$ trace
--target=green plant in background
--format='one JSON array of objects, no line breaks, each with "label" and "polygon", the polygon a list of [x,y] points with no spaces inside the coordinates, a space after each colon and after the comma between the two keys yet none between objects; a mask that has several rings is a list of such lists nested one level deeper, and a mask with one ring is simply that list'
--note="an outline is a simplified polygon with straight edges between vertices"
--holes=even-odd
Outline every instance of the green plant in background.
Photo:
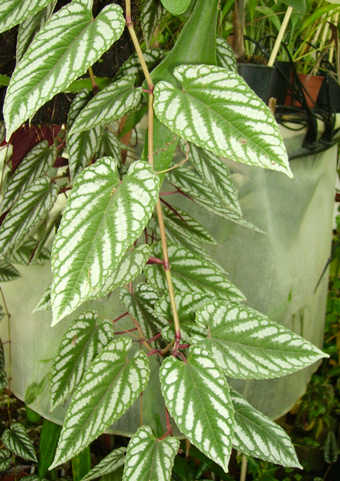
[{"label": "green plant in background", "polygon": [[[124,464],[123,480],[169,480],[180,443],[173,434],[176,427],[202,454],[227,472],[232,447],[248,455],[287,466],[301,467],[290,440],[283,429],[249,405],[247,401],[228,386],[226,376],[239,379],[268,379],[290,374],[326,356],[309,342],[244,304],[244,296],[228,279],[222,268],[205,251],[202,245],[216,242],[197,220],[166,202],[162,209],[162,183],[165,177],[184,192],[187,188],[205,209],[254,231],[259,230],[244,219],[223,156],[250,165],[275,170],[291,176],[287,155],[274,117],[235,71],[235,62],[228,44],[215,38],[218,10],[218,0],[197,0],[171,52],[160,62],[163,53],[148,49],[142,51],[132,23],[130,0],[125,1],[125,16],[118,4],[109,4],[93,19],[91,0],[74,0],[54,14],[51,0],[25,2],[25,8],[13,0],[0,5],[0,25],[2,32],[19,23],[18,51],[23,52],[9,83],[4,108],[6,139],[54,95],[67,90],[72,83],[89,70],[93,91],[79,91],[71,106],[66,127],[53,146],[39,142],[5,184],[0,209],[6,216],[0,228],[0,249],[3,263],[8,270],[30,241],[36,245],[30,259],[40,256],[51,231],[57,228],[51,255],[53,280],[36,309],[52,309],[52,325],[73,314],[53,363],[50,381],[51,410],[70,398],[69,405],[50,470],[73,458],[74,472],[81,478],[79,455],[88,464],[88,446],[133,405],[140,402],[140,425],[125,449],[114,450],[84,477],[84,481],[114,471]],[[100,91],[90,68],[121,35],[126,24],[137,52],[125,63],[110,84]],[[132,129],[148,106],[148,129],[141,160],[122,162],[119,142],[112,131],[112,123],[127,115],[127,123]],[[183,14],[189,6],[188,0],[173,2],[145,0],[140,16],[147,45],[165,8],[175,15]],[[106,297],[116,288],[127,313],[115,319],[102,319],[94,309],[75,316],[74,311],[86,301]],[[28,435],[18,422],[3,433],[2,440],[8,452],[36,461]],[[164,401],[164,418],[161,424],[144,425],[144,409],[152,410],[153,402],[143,394],[150,384],[159,385]],[[25,47],[23,26],[43,10],[45,15],[30,45]],[[62,147],[68,153],[68,171],[52,176],[50,169]],[[53,217],[41,228],[60,195],[69,196],[61,219]],[[172,163],[177,144],[184,152],[184,168]]]}]

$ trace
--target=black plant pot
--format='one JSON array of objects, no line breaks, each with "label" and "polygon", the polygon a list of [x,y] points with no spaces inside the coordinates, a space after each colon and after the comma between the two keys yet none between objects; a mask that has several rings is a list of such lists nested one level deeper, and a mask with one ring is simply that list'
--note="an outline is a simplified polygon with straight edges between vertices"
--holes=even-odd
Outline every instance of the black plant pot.
[{"label": "black plant pot", "polygon": [[240,64],[238,66],[238,72],[244,79],[252,90],[267,104],[269,96],[269,90],[271,83],[271,79],[274,71],[274,67],[269,67],[265,65],[260,65],[248,63]]},{"label": "black plant pot", "polygon": [[270,97],[276,98],[276,105],[284,105],[289,84],[292,70],[292,64],[289,62],[280,61],[276,61],[274,71],[271,80],[268,96]]},{"label": "black plant pot", "polygon": [[324,82],[322,84],[317,100],[317,105],[323,108],[330,108],[336,112],[340,112],[340,86],[338,82],[329,74],[325,74]]}]

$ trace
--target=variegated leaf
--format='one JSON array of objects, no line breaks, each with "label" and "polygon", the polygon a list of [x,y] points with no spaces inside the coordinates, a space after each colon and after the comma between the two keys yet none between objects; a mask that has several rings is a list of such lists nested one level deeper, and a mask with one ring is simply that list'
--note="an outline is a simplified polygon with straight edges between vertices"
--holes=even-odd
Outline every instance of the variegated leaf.
[{"label": "variegated leaf", "polygon": [[[207,303],[213,300],[213,296],[200,293],[176,292],[175,297],[176,305],[179,317],[181,321],[195,321],[195,314],[198,308]],[[170,321],[172,318],[172,314],[169,295],[167,294],[160,299],[155,303],[154,310],[155,314]]]},{"label": "variegated leaf", "polygon": [[[226,277],[222,271],[189,250],[183,247],[173,244],[169,244],[168,248],[172,279],[175,291],[194,293],[200,293],[206,295],[210,295],[215,298],[235,300],[243,300],[244,296]],[[163,268],[159,265],[146,265],[145,272],[149,282],[156,290],[167,291],[167,286]],[[162,250],[160,244],[156,244],[153,248],[154,255],[157,259],[162,257]]]},{"label": "variegated leaf", "polygon": [[51,184],[47,177],[40,177],[28,187],[6,217],[0,228],[0,251],[4,256],[8,253],[12,252],[32,234],[45,218],[53,206],[57,198],[59,191],[59,187],[55,184]]},{"label": "variegated leaf", "polygon": [[85,89],[84,90],[80,90],[75,96],[70,106],[67,116],[67,132],[69,132],[75,120],[82,110],[93,97],[93,96],[92,92]]},{"label": "variegated leaf", "polygon": [[244,398],[235,391],[231,389],[231,398],[235,411],[234,415],[235,419],[233,443],[233,447],[244,454],[287,467],[294,467],[302,469],[297,457],[294,447],[287,433],[276,423],[251,406]]},{"label": "variegated leaf", "polygon": [[86,166],[90,165],[91,161],[98,150],[99,144],[103,130],[102,126],[97,126],[92,129],[80,132],[68,133],[67,138],[67,148],[69,159],[69,165],[70,177],[72,181],[83,171]]},{"label": "variegated leaf", "polygon": [[2,441],[6,448],[15,454],[26,460],[38,462],[36,455],[35,450],[29,437],[28,436],[24,427],[21,423],[12,423],[9,429],[5,430],[2,435]]},{"label": "variegated leaf", "polygon": [[157,439],[149,426],[142,426],[136,432],[130,440],[127,449],[126,460],[124,470],[123,481],[170,481],[172,469],[174,463],[174,459],[178,451],[180,444],[178,439],[171,437],[167,437],[161,440]]},{"label": "variegated leaf", "polygon": [[110,156],[118,160],[119,164],[121,160],[121,151],[119,142],[115,134],[108,129],[104,129],[103,133],[99,141],[98,152],[97,156],[100,158],[107,156]]},{"label": "variegated leaf", "polygon": [[70,133],[79,132],[91,129],[95,127],[108,125],[109,123],[122,117],[137,107],[141,99],[141,88],[134,88],[135,77],[132,75],[127,75],[117,80],[99,92],[88,103],[78,115],[72,125]]},{"label": "variegated leaf", "polygon": [[9,468],[12,462],[12,456],[10,451],[4,448],[0,450],[0,472],[4,472],[5,471]]},{"label": "variegated leaf", "polygon": [[[191,344],[191,339],[193,335],[202,337],[206,336],[206,330],[205,326],[198,325],[192,321],[189,321],[180,319],[181,340],[181,344],[187,344],[185,343]],[[163,338],[169,342],[173,341],[175,338],[175,331],[174,324],[170,324],[162,329],[161,333]]]},{"label": "variegated leaf", "polygon": [[4,108],[4,116],[7,128],[7,139],[26,120],[32,116],[36,111],[56,94],[65,90],[72,81],[84,74],[89,67],[121,36],[125,25],[125,20],[121,8],[115,4],[107,5],[94,20],[89,6],[79,0],[74,0],[52,16],[50,20],[37,34],[12,75],[7,91]]},{"label": "variegated leaf", "polygon": [[9,381],[6,373],[5,370],[0,369],[0,392],[7,386]]},{"label": "variegated leaf", "polygon": [[5,126],[3,122],[0,122],[0,143],[2,144],[5,139],[6,134],[6,130]]},{"label": "variegated leaf", "polygon": [[157,292],[150,286],[146,284],[139,284],[133,294],[125,290],[120,291],[120,300],[131,316],[139,322],[143,333],[146,339],[150,339],[160,331],[167,323],[162,317],[155,315],[153,308],[158,298]]},{"label": "variegated leaf", "polygon": [[262,232],[255,226],[246,220],[237,212],[226,207],[225,202],[221,203],[221,200],[217,194],[213,192],[210,185],[200,176],[196,170],[188,168],[188,166],[184,166],[173,170],[167,174],[168,180],[197,204],[203,207],[214,214],[224,218],[229,221],[258,232]]},{"label": "variegated leaf", "polygon": [[51,308],[51,283],[46,290],[44,292],[41,298],[36,306],[32,312],[43,311],[52,309]]},{"label": "variegated leaf", "polygon": [[5,282],[17,279],[20,275],[19,271],[11,264],[5,260],[0,260],[0,282]]},{"label": "variegated leaf", "polygon": [[154,93],[154,108],[158,119],[162,122],[172,131],[195,144],[219,155],[227,157],[235,161],[283,172],[292,177],[288,162],[288,156],[277,124],[269,109],[254,93],[240,76],[221,67],[204,65],[183,65],[175,68],[174,75],[184,88],[180,89],[167,82],[161,81],[156,85]]},{"label": "variegated leaf", "polygon": [[150,166],[143,162],[133,162],[122,182],[118,175],[116,161],[109,157],[104,157],[83,171],[77,178],[70,196],[58,231],[54,243],[52,254],[52,268],[54,275],[51,298],[54,324],[77,308],[84,300],[91,297],[93,289],[101,289],[122,258],[126,251],[140,235],[151,216],[158,197],[159,179]]},{"label": "variegated leaf", "polygon": [[10,257],[10,262],[21,265],[43,265],[51,258],[50,251],[46,248],[42,248],[37,256],[34,255],[36,250],[39,243],[33,238],[29,238],[25,243],[20,246]]},{"label": "variegated leaf", "polygon": [[208,457],[221,466],[227,473],[232,444],[234,419],[233,408],[227,382],[217,363],[205,349],[195,346],[190,349],[189,356],[186,361],[181,361],[171,356],[165,359],[160,370],[161,390],[170,414],[183,434],[199,449]]},{"label": "variegated leaf", "polygon": [[[116,75],[116,78],[127,76],[135,76],[135,85],[138,86],[142,84],[144,80],[144,75],[137,53],[133,53],[125,63],[121,66]],[[164,57],[164,51],[157,49],[147,49],[143,51],[143,57],[149,71],[153,70],[159,63]]]},{"label": "variegated leaf", "polygon": [[208,333],[206,339],[192,337],[193,342],[209,350],[225,373],[231,377],[241,379],[263,379],[280,377],[292,373],[310,365],[320,359],[328,356],[310,343],[290,330],[271,320],[266,316],[246,306],[219,300],[215,300],[198,309],[196,313],[196,322],[203,324],[208,327]]},{"label": "variegated leaf", "polygon": [[0,33],[10,29],[41,10],[47,5],[54,0],[2,0],[0,7]]},{"label": "variegated leaf", "polygon": [[150,248],[147,244],[141,244],[131,251],[124,255],[124,256],[114,271],[108,278],[101,289],[97,291],[92,291],[91,295],[91,299],[102,297],[106,295],[119,287],[126,285],[133,281],[137,276],[141,274],[147,261],[149,260]]},{"label": "variegated leaf", "polygon": [[149,361],[144,351],[138,351],[132,359],[127,359],[127,353],[131,347],[132,343],[130,339],[122,337],[109,343],[94,360],[89,367],[71,400],[60,436],[55,458],[49,469],[63,463],[83,450],[88,444],[99,436],[107,428],[124,414],[135,401],[144,389],[148,381],[150,372]]},{"label": "variegated leaf", "polygon": [[159,24],[161,20],[167,13],[160,0],[144,0],[144,4],[142,8],[141,15],[141,24],[144,36],[147,46],[150,46],[152,38],[156,29]]},{"label": "variegated leaf", "polygon": [[3,311],[3,308],[0,304],[0,322],[2,320],[5,315]]},{"label": "variegated leaf", "polygon": [[57,353],[54,359],[51,373],[50,392],[50,409],[52,410],[58,405],[68,398],[82,379],[84,373],[99,351],[113,339],[114,333],[113,325],[111,321],[105,320],[101,323],[97,325],[97,315],[93,312],[86,312],[77,317],[68,328],[63,337]]},{"label": "variegated leaf", "polygon": [[18,31],[17,43],[16,48],[16,64],[20,61],[22,57],[27,50],[37,32],[41,29],[51,16],[54,10],[57,0],[52,0],[46,7],[41,10],[20,23]]},{"label": "variegated leaf", "polygon": [[217,64],[221,67],[225,68],[227,70],[237,73],[237,64],[235,56],[231,46],[228,41],[220,37],[216,37],[216,56]]},{"label": "variegated leaf", "polygon": [[53,146],[49,147],[48,142],[43,140],[31,149],[22,161],[14,173],[7,185],[0,206],[0,211],[1,213],[9,209],[23,194],[32,183],[46,172],[54,163],[57,157],[57,149]]},{"label": "variegated leaf", "polygon": [[113,472],[125,463],[125,459],[126,447],[121,447],[114,450],[108,455],[104,458],[81,479],[81,481],[89,481]]}]

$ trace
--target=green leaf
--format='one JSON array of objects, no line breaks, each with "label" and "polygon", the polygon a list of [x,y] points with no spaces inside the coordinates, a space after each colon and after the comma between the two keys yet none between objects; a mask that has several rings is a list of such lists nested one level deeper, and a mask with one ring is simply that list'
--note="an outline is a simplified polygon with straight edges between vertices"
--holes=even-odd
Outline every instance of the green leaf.
[{"label": "green leaf", "polygon": [[290,6],[295,9],[301,12],[305,12],[306,10],[306,0],[282,0],[282,3],[286,4],[284,5]]},{"label": "green leaf", "polygon": [[[12,75],[8,88],[3,112],[7,128],[7,139],[26,120],[34,115],[36,111],[56,94],[65,90],[72,81],[84,74],[89,67],[100,58],[103,53],[121,36],[125,25],[125,20],[121,9],[117,4],[112,4],[105,7],[94,20],[90,9],[82,1],[74,0],[52,16],[50,20],[38,33]],[[40,5],[46,6],[39,1]]]},{"label": "green leaf", "polygon": [[[135,76],[135,85],[137,86],[141,85],[145,78],[137,53],[133,53],[129,58],[119,69],[116,75],[116,78],[120,78],[126,76]],[[164,57],[164,51],[157,49],[147,49],[143,51],[143,57],[149,71],[153,70],[159,63]]]},{"label": "green leaf", "polygon": [[[200,307],[208,302],[213,300],[213,295],[207,295],[200,293],[176,292],[175,297],[176,305],[179,317],[181,321],[193,321],[195,318],[195,313]],[[156,315],[160,316],[168,320],[172,320],[172,314],[169,295],[168,294],[159,299],[155,304],[154,311]]]},{"label": "green leaf", "polygon": [[119,142],[115,134],[108,129],[104,129],[104,131],[99,141],[98,152],[97,156],[100,158],[107,156],[110,156],[118,160],[120,164],[121,158],[121,151]]},{"label": "green leaf", "polygon": [[290,177],[292,176],[289,166],[287,153],[277,124],[269,109],[254,93],[240,76],[221,67],[202,65],[182,65],[174,69],[174,74],[184,89],[177,88],[167,82],[161,81],[156,85],[154,93],[154,108],[158,119],[166,125],[171,131],[192,142],[198,146],[238,162],[284,172]]},{"label": "green leaf", "polygon": [[7,185],[0,206],[0,212],[2,213],[12,207],[15,202],[23,195],[31,184],[45,173],[54,163],[57,157],[57,149],[53,146],[49,147],[48,142],[43,140],[31,149],[22,161],[14,173]]},{"label": "green leaf", "polygon": [[233,447],[238,450],[247,455],[287,467],[291,467],[302,468],[296,455],[294,447],[287,433],[276,423],[254,408],[240,395],[235,391],[231,389],[231,400],[233,401],[235,421],[233,443]]},{"label": "green leaf", "polygon": [[93,289],[101,289],[124,255],[126,251],[140,235],[152,214],[158,197],[159,181],[151,166],[141,161],[133,163],[122,182],[118,176],[116,160],[106,156],[83,171],[77,178],[70,196],[58,231],[54,243],[52,254],[52,269],[54,276],[51,295],[53,315],[53,325],[72,312],[85,300],[91,297]]},{"label": "green leaf", "polygon": [[326,438],[324,448],[324,459],[328,464],[332,464],[337,462],[338,458],[338,449],[336,437],[332,431],[329,431]]},{"label": "green leaf", "polygon": [[34,313],[35,312],[49,310],[51,309],[51,283],[44,292],[41,298],[36,306],[32,312]]},{"label": "green leaf", "polygon": [[54,359],[51,373],[50,392],[50,411],[54,410],[56,406],[64,402],[74,390],[80,382],[86,370],[99,351],[112,340],[114,334],[114,330],[112,322],[108,320],[104,320],[101,324],[97,325],[97,315],[93,312],[86,312],[77,317],[71,324],[66,331],[62,339],[57,353]]},{"label": "green leaf", "polygon": [[12,423],[9,429],[5,430],[2,435],[2,441],[6,448],[13,452],[15,454],[26,460],[36,462],[38,461],[35,452],[35,450],[30,439],[29,438],[23,425],[19,423]]},{"label": "green leaf", "polygon": [[190,348],[188,359],[183,362],[171,356],[164,360],[160,370],[161,387],[165,402],[170,414],[183,434],[199,449],[207,456],[223,468],[227,473],[229,458],[231,453],[234,419],[233,408],[226,379],[209,352],[195,345],[195,347]]},{"label": "green leaf", "polygon": [[95,439],[114,422],[121,417],[136,400],[144,389],[148,381],[150,371],[148,358],[143,351],[138,351],[130,361],[127,357],[127,353],[133,343],[130,339],[122,337],[109,343],[94,360],[89,367],[71,400],[61,433],[56,455],[50,469],[66,461],[83,450],[89,443]]},{"label": "green leaf", "polygon": [[174,459],[178,451],[180,443],[179,440],[172,437],[167,437],[161,440],[157,439],[149,426],[141,426],[132,437],[128,445],[124,470],[123,481],[170,481]]},{"label": "green leaf", "polygon": [[113,472],[125,463],[125,459],[126,447],[121,447],[114,450],[108,455],[104,458],[93,468],[83,477],[81,481],[89,481]]},{"label": "green leaf", "polygon": [[[216,298],[239,300],[243,300],[244,298],[240,291],[228,280],[222,271],[189,250],[183,247],[173,244],[169,244],[168,249],[172,280],[175,291],[206,294]],[[149,282],[156,290],[163,291],[167,291],[167,286],[163,267],[159,265],[146,265],[145,272]],[[162,254],[161,244],[155,244],[153,248],[155,258],[161,258]]]},{"label": "green leaf", "polygon": [[12,265],[8,262],[4,260],[0,260],[0,282],[5,282],[17,279],[20,275],[19,271]]},{"label": "green leaf", "polygon": [[188,8],[191,2],[191,0],[161,0],[162,3],[168,12],[175,16],[177,16],[183,14]]},{"label": "green leaf", "polygon": [[16,264],[23,265],[43,265],[50,260],[50,251],[46,248],[42,248],[36,257],[34,254],[38,246],[39,242],[33,238],[29,238],[25,243],[20,246],[10,257],[10,261]]},{"label": "green leaf", "polygon": [[123,127],[120,131],[118,137],[120,138],[135,128],[137,124],[141,121],[145,114],[147,114],[148,109],[147,105],[142,103],[140,108],[137,110],[130,112],[126,117]]},{"label": "green leaf", "polygon": [[216,53],[217,65],[224,68],[229,71],[237,73],[237,64],[235,56],[233,51],[228,41],[222,38],[218,37],[216,39]]},{"label": "green leaf", "polygon": [[48,469],[54,458],[59,436],[62,427],[46,419],[44,419],[40,436],[39,449],[39,459],[38,472],[40,479],[46,476],[48,472]]},{"label": "green leaf", "polygon": [[147,46],[149,47],[151,43],[153,35],[157,27],[162,19],[167,13],[162,4],[159,0],[144,0],[144,4],[141,11],[141,24],[143,33]]},{"label": "green leaf", "polygon": [[192,341],[202,346],[210,351],[222,369],[231,377],[241,379],[261,379],[276,378],[292,373],[312,364],[321,358],[329,357],[306,340],[260,313],[249,307],[218,300],[207,303],[196,312],[196,322],[208,326],[208,333],[206,339],[192,337]]},{"label": "green leaf", "polygon": [[72,471],[72,475],[73,481],[80,481],[91,469],[91,457],[90,448],[88,445],[83,451],[71,458]]},{"label": "green leaf", "polygon": [[76,118],[71,127],[70,133],[79,132],[91,129],[95,127],[108,125],[109,123],[122,117],[137,107],[141,99],[141,88],[135,88],[134,83],[135,79],[134,75],[125,75],[124,77],[117,80],[97,93],[97,95],[90,100]]},{"label": "green leaf", "polygon": [[32,15],[22,22],[20,22],[18,33],[16,49],[16,63],[20,62],[21,58],[27,50],[37,32],[41,29],[51,16],[54,10],[57,0],[51,0],[49,4],[44,8],[38,12]]},{"label": "green leaf", "polygon": [[146,339],[150,339],[160,331],[167,323],[162,317],[158,317],[154,312],[153,308],[158,298],[158,293],[150,286],[146,284],[139,284],[133,294],[123,289],[120,293],[120,300],[131,316],[139,322],[143,333]]},{"label": "green leaf", "polygon": [[0,471],[4,472],[5,471],[9,468],[12,462],[12,456],[10,451],[4,448],[0,450]]},{"label": "green leaf", "polygon": [[31,235],[46,217],[56,201],[59,191],[58,185],[50,183],[50,180],[46,177],[40,177],[31,184],[22,195],[5,218],[0,228],[0,251],[4,256],[9,253],[13,252],[17,248]]},{"label": "green leaf", "polygon": [[47,5],[54,0],[3,0],[0,5],[0,33],[10,29],[41,10]]},{"label": "green leaf", "polygon": [[0,369],[0,392],[7,386],[9,381],[6,373],[3,369]]}]

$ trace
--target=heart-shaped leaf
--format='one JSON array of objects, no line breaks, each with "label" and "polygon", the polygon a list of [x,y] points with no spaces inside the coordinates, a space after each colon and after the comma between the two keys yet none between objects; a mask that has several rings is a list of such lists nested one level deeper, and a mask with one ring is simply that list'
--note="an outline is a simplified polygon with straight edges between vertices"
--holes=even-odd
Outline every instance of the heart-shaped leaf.
[{"label": "heart-shaped leaf", "polygon": [[65,90],[75,79],[84,74],[89,67],[121,36],[125,25],[125,21],[122,10],[118,5],[112,4],[105,7],[94,20],[89,6],[79,0],[74,0],[52,16],[50,20],[35,37],[27,51],[13,73],[7,92],[4,107],[4,116],[7,128],[7,140],[24,121],[33,116],[36,111],[56,94]]},{"label": "heart-shaped leaf", "polygon": [[172,437],[167,437],[161,440],[155,438],[149,426],[141,426],[132,437],[128,444],[123,478],[122,481],[170,481],[174,459],[178,451],[180,443],[179,440]]},{"label": "heart-shaped leaf", "polygon": [[22,458],[29,461],[38,462],[36,455],[35,450],[29,437],[28,436],[24,427],[21,423],[12,423],[9,429],[5,430],[2,435],[2,441],[6,448]]},{"label": "heart-shaped leaf", "polygon": [[52,268],[54,275],[51,298],[54,324],[77,308],[85,300],[91,297],[94,289],[102,289],[127,250],[140,235],[152,214],[158,197],[159,181],[151,166],[143,162],[133,162],[122,182],[117,171],[117,162],[109,157],[105,157],[83,171],[76,179],[54,242],[52,254]]},{"label": "heart-shaped leaf", "polygon": [[10,451],[6,449],[2,449],[1,451],[0,449],[0,471],[3,472],[7,470],[11,464],[12,462],[12,456]]},{"label": "heart-shaped leaf", "polygon": [[0,5],[0,33],[10,29],[41,10],[47,5],[54,0],[3,0]]},{"label": "heart-shaped leaf", "polygon": [[201,147],[217,154],[230,158],[235,161],[283,172],[291,177],[286,150],[277,124],[269,109],[254,93],[240,76],[221,67],[206,65],[182,65],[174,69],[174,75],[184,88],[178,88],[167,82],[161,81],[156,85],[154,93],[154,109],[159,120],[163,123],[173,132]]}]

